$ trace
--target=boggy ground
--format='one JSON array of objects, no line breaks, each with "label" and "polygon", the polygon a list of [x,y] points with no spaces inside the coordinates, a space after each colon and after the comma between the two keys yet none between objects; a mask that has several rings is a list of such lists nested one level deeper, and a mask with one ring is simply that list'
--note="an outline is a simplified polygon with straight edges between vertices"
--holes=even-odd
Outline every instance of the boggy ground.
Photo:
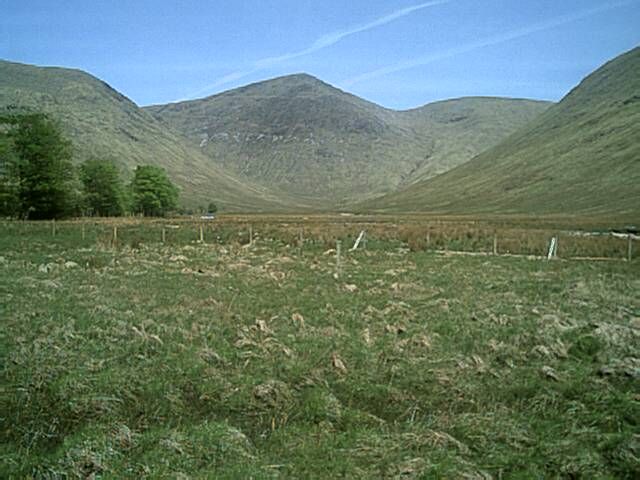
[{"label": "boggy ground", "polygon": [[448,256],[431,252],[411,252],[398,242],[370,242],[366,251],[344,252],[338,277],[335,253],[322,246],[307,246],[303,251],[282,242],[258,239],[253,246],[140,244],[115,248],[93,242],[3,233],[0,263],[0,365],[0,478],[450,478],[636,478],[640,468],[640,271],[637,262],[541,261],[521,258]]}]

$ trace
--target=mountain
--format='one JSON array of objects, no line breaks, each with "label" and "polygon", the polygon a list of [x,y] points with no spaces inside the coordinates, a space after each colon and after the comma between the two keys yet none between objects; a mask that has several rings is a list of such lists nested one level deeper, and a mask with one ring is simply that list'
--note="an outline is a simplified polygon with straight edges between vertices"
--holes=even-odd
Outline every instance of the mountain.
[{"label": "mountain", "polygon": [[640,46],[612,60],[587,77],[561,101],[504,141],[465,164],[435,178],[415,184],[404,190],[364,204],[362,208],[369,210],[394,211],[425,211],[455,213],[497,212],[504,213],[548,213],[615,214],[637,217],[640,213]]},{"label": "mountain", "polygon": [[401,186],[438,174],[464,162],[497,143],[548,108],[548,103],[523,100],[488,98],[468,98],[435,103],[410,111],[393,111],[356,97],[306,74],[297,74],[257,83],[199,100],[147,107],[146,111],[165,124],[180,132],[219,166],[276,190],[290,193],[305,201],[325,208],[343,205],[394,190]]},{"label": "mountain", "polygon": [[32,66],[0,60],[0,107],[15,106],[46,112],[59,121],[66,134],[73,142],[76,162],[92,157],[113,159],[128,173],[139,164],[154,164],[166,168],[171,177],[181,188],[183,201],[190,206],[205,205],[212,201],[229,210],[282,210],[299,201],[282,194],[277,195],[247,180],[241,180],[226,172],[195,148],[179,134],[160,122],[102,81],[82,71],[63,68]]}]

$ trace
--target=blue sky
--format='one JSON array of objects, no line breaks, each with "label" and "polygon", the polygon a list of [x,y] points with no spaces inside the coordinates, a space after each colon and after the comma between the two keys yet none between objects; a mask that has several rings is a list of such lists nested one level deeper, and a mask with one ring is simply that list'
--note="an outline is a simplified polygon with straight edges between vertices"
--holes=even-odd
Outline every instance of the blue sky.
[{"label": "blue sky", "polygon": [[313,0],[219,0],[215,1],[113,0],[67,0],[63,2],[32,0],[0,0],[0,58],[12,61],[79,68],[96,75],[138,103],[144,105],[202,97],[256,81],[292,73],[307,72],[348,91],[385,106],[400,109],[414,107],[436,100],[473,95],[489,95],[559,100],[588,73],[615,56],[640,44],[640,0]]}]

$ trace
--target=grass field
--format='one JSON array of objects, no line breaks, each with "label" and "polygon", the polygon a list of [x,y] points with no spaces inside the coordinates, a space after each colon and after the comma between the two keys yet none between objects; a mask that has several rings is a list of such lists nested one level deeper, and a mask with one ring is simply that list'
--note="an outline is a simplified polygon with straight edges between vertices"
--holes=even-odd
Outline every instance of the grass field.
[{"label": "grass field", "polygon": [[[511,256],[468,256],[448,254],[443,250],[491,251],[493,235],[499,236],[501,252],[542,255],[550,235],[568,229],[567,220],[496,219],[478,222],[471,219],[312,218],[224,217],[203,229],[204,243],[199,243],[199,223],[122,221],[116,224],[68,222],[48,223],[7,223],[0,225],[0,478],[463,478],[637,478],[640,468],[640,272],[638,260],[624,261],[626,242],[620,239],[561,237],[561,248],[582,245],[574,254],[611,258],[615,261],[544,260]],[[361,228],[370,233],[365,250],[347,251]],[[595,220],[572,226],[576,229],[603,230],[606,225]],[[339,266],[334,249],[336,239],[343,241]]]}]

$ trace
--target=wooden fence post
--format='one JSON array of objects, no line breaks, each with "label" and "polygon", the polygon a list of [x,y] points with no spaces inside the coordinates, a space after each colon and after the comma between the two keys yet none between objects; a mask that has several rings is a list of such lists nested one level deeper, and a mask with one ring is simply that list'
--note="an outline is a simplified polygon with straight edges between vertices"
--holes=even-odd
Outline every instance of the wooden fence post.
[{"label": "wooden fence post", "polygon": [[253,229],[251,224],[249,227],[249,246],[253,246]]},{"label": "wooden fence post", "polygon": [[632,258],[633,248],[633,239],[632,234],[629,234],[628,237],[627,259],[627,261],[631,262]]},{"label": "wooden fence post", "polygon": [[114,226],[113,229],[113,237],[112,242],[114,246],[117,242],[118,238],[118,230],[117,226]]},{"label": "wooden fence post", "polygon": [[161,236],[163,245],[165,242],[166,244],[166,228],[163,227],[162,230]]},{"label": "wooden fence post", "polygon": [[498,241],[497,234],[494,234],[493,241],[493,255],[498,255]]},{"label": "wooden fence post", "polygon": [[336,243],[336,273],[338,277],[340,276],[341,272],[341,241],[337,240]]},{"label": "wooden fence post", "polygon": [[199,227],[199,241],[200,243],[204,243],[204,234],[203,227],[201,224]]},{"label": "wooden fence post", "polygon": [[81,237],[83,241],[84,241],[86,237],[85,229],[85,225],[86,224],[82,223],[81,228]]},{"label": "wooden fence post", "polygon": [[299,229],[298,242],[298,254],[301,255],[303,254],[304,240],[303,229],[301,228]]}]

